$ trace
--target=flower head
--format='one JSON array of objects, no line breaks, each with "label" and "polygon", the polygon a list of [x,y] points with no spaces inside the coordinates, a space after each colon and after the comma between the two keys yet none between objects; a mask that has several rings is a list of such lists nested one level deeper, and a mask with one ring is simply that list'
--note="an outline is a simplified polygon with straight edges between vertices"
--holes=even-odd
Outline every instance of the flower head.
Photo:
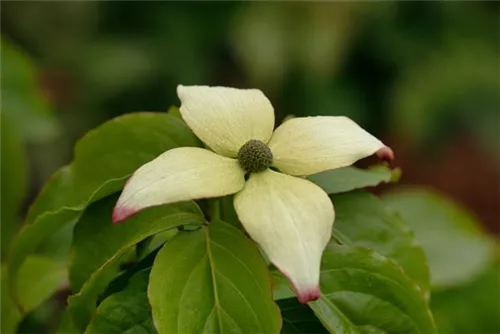
[{"label": "flower head", "polygon": [[334,207],[327,194],[316,185],[301,177],[327,170],[348,166],[360,159],[378,152],[385,157],[392,158],[392,151],[381,142],[346,117],[325,116],[296,118],[286,121],[274,131],[274,113],[272,105],[260,90],[201,86],[178,86],[177,92],[181,102],[180,111],[183,119],[193,131],[211,150],[199,148],[185,147],[169,150],[137,170],[127,182],[113,212],[113,222],[119,222],[147,207],[181,201],[234,194],[234,205],[240,221],[252,239],[256,241],[276,267],[290,279],[302,303],[320,298],[319,279],[321,255],[330,238],[334,219]]}]

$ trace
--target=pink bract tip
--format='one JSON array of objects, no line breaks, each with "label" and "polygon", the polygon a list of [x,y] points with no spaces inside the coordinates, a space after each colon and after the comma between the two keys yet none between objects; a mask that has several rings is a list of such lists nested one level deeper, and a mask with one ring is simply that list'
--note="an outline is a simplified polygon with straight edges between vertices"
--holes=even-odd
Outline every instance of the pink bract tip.
[{"label": "pink bract tip", "polygon": [[131,208],[126,207],[117,205],[113,210],[112,215],[112,222],[116,224],[121,222],[125,220],[129,217],[136,213],[138,211]]},{"label": "pink bract tip", "polygon": [[297,293],[298,299],[300,303],[305,304],[311,301],[314,301],[319,299],[321,295],[320,290],[318,286],[315,287],[311,289],[310,289],[303,292],[299,292]]},{"label": "pink bract tip", "polygon": [[395,155],[394,154],[393,150],[390,147],[386,146],[377,151],[376,154],[379,158],[385,161],[389,161],[387,162],[394,160]]}]

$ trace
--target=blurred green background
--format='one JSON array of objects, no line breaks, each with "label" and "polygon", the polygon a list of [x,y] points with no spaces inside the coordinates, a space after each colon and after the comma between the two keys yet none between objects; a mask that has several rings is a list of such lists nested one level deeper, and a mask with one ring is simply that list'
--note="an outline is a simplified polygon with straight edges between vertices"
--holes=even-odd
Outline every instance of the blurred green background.
[{"label": "blurred green background", "polygon": [[[500,233],[500,2],[324,2],[320,3],[212,2],[88,2],[3,2],[1,11],[2,158],[13,162],[11,170],[2,162],[2,208],[11,207],[15,210],[2,210],[2,251],[4,255],[17,226],[4,222],[19,218],[53,172],[71,161],[73,144],[88,130],[115,116],[134,111],[166,111],[170,106],[179,104],[175,90],[177,84],[201,84],[260,88],[272,100],[279,123],[286,115],[347,115],[392,146],[396,154],[395,165],[403,169],[402,184],[420,185],[440,191],[468,209],[487,232]],[[454,299],[444,293],[437,297],[437,319],[452,333],[457,327],[450,326],[445,305]],[[491,269],[484,278],[499,295],[498,270]],[[462,323],[459,328],[464,334],[470,328],[477,332],[477,326]],[[478,296],[473,287],[463,286],[471,295]]]}]

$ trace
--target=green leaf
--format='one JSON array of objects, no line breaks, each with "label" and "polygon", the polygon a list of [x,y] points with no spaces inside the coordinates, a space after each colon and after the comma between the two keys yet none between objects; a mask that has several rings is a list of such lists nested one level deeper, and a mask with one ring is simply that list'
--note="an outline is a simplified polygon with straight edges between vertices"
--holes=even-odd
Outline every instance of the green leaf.
[{"label": "green leaf", "polygon": [[422,245],[428,259],[431,276],[431,284],[433,288],[442,288],[459,285],[470,281],[482,273],[490,264],[494,255],[494,242],[482,232],[476,219],[463,209],[441,196],[425,190],[411,188],[390,193],[382,197],[388,206],[400,214],[415,232],[416,239]]},{"label": "green leaf", "polygon": [[397,169],[392,170],[382,165],[378,165],[367,169],[361,169],[354,167],[346,167],[323,172],[309,176],[308,179],[318,185],[329,194],[342,193],[361,188],[378,186],[381,183],[396,182],[399,178],[401,171]]},{"label": "green leaf", "polygon": [[281,332],[283,334],[317,334],[328,333],[328,331],[324,328],[319,320],[308,306],[300,303],[296,298],[293,299],[288,299],[277,301],[282,315],[283,325]]},{"label": "green leaf", "polygon": [[137,245],[136,251],[136,255],[138,259],[142,259],[146,257],[153,252],[158,249],[164,244],[171,239],[178,233],[178,229],[171,229],[158,233],[153,236],[147,238]]},{"label": "green leaf", "polygon": [[27,159],[24,147],[20,137],[3,114],[0,115],[0,144],[1,164],[0,203],[1,208],[0,212],[1,228],[1,255],[2,259],[6,259],[8,249],[15,234],[20,227],[19,211],[27,186]]},{"label": "green leaf", "polygon": [[254,243],[247,239],[243,233],[231,225],[217,220],[199,231],[180,233],[160,250],[151,272],[148,294],[153,313],[155,326],[159,333],[199,333],[203,332],[220,333],[278,333],[280,328],[280,318],[278,309],[271,297],[271,284],[269,272],[264,261]]},{"label": "green leaf", "polygon": [[[165,114],[155,113],[135,113],[116,118],[91,131],[76,144],[74,161],[68,166],[64,167],[56,173],[44,188],[29,211],[25,226],[18,237],[14,241],[11,249],[9,267],[10,277],[15,278],[18,269],[28,254],[32,253],[43,241],[55,233],[65,225],[77,220],[83,210],[91,203],[121,189],[125,181],[131,173],[143,164],[153,159],[166,150],[180,146],[198,146],[199,141],[180,119]],[[15,284],[12,279],[9,284]]]},{"label": "green leaf", "polygon": [[56,334],[75,334],[79,333],[74,324],[71,316],[67,309],[65,310],[62,315],[60,319],[61,319],[58,327],[56,331]]},{"label": "green leaf", "polygon": [[[75,146],[74,159],[65,176],[55,177],[49,183],[30,209],[26,223],[32,223],[39,215],[49,211],[59,210],[63,207],[74,208],[79,208],[94,197],[103,197],[121,188],[125,179],[139,167],[169,149],[182,146],[199,146],[199,141],[181,120],[166,114],[145,112],[124,115],[111,120],[86,134]],[[56,190],[60,194],[53,194]],[[56,187],[55,191],[50,188]]]},{"label": "green leaf", "polygon": [[308,303],[325,327],[333,333],[361,333],[365,332],[406,333],[435,333],[435,328],[430,311],[420,288],[404,274],[401,268],[386,258],[368,249],[353,247],[341,246],[331,242],[327,247],[323,256],[321,270],[321,299]]},{"label": "green leaf", "polygon": [[363,334],[386,334],[386,332],[380,329],[370,325],[363,325],[365,326],[361,326],[358,328],[360,333]]},{"label": "green leaf", "polygon": [[440,334],[452,334],[456,333],[465,334],[490,333],[500,333],[500,318],[497,313],[500,309],[500,267],[496,265],[485,272],[485,274],[467,285],[445,291],[437,292],[432,294],[431,308],[435,317]]},{"label": "green leaf", "polygon": [[8,269],[6,265],[2,265],[1,268],[0,286],[1,290],[1,306],[0,313],[1,317],[0,328],[1,333],[15,333],[18,325],[21,319],[21,314],[16,305],[10,293],[8,284],[6,279],[8,274],[7,271]]},{"label": "green leaf", "polygon": [[[15,212],[16,210],[11,209],[15,208],[1,203],[0,222],[1,220],[0,229],[0,237],[1,239],[0,243],[1,249],[1,258],[4,262],[7,258],[9,246],[17,231],[21,225],[17,215]],[[6,197],[5,195],[0,195],[2,199]],[[4,180],[4,178],[1,179]]]},{"label": "green leaf", "polygon": [[156,249],[145,257],[139,260],[132,265],[129,265],[125,271],[124,271],[110,282],[103,294],[101,294],[100,299],[101,300],[111,295],[119,292],[123,290],[129,283],[131,278],[138,272],[146,269],[150,269],[153,265],[155,259],[159,251],[163,245]]},{"label": "green leaf", "polygon": [[50,258],[42,256],[32,255],[27,258],[20,269],[18,275],[17,294],[20,306],[24,309],[22,310],[27,313],[33,310],[49,297],[53,295],[57,289],[63,286],[67,281],[67,272],[65,263],[56,261]]},{"label": "green leaf", "polygon": [[204,219],[201,211],[194,202],[184,202],[175,204],[159,206],[146,209],[133,216],[125,222],[120,224],[112,224],[111,219],[111,212],[117,200],[117,196],[111,196],[90,206],[82,216],[75,228],[69,272],[72,289],[77,292],[94,272],[117,254],[135,245],[145,238],[181,225],[192,224],[201,225]]},{"label": "green leaf", "polygon": [[171,106],[167,111],[168,114],[175,117],[182,119],[182,116],[178,107],[176,106]]},{"label": "green leaf", "polygon": [[75,228],[71,262],[70,267],[70,276],[74,291],[80,291],[68,298],[69,309],[76,327],[83,331],[89,322],[95,310],[97,298],[103,293],[107,286],[118,274],[120,264],[125,256],[135,252],[135,245],[151,235],[186,224],[201,225],[204,220],[200,211],[194,202],[188,202],[154,207],[143,210],[126,221],[117,225],[111,223],[111,213],[117,199],[115,195],[93,204],[86,210]]},{"label": "green leaf", "polygon": [[386,210],[384,203],[374,195],[364,191],[355,191],[344,194],[333,196],[336,214],[333,234],[341,244],[359,246],[369,248],[393,260],[402,267],[407,275],[418,283],[425,293],[429,293],[430,285],[429,270],[423,249],[416,241],[413,234],[399,216]]},{"label": "green leaf", "polygon": [[48,298],[54,294],[58,288],[62,286],[67,280],[67,274],[64,263],[57,262],[49,258],[40,256],[29,256],[20,269],[17,295],[18,299],[14,302],[7,279],[8,275],[8,269],[6,265],[2,265],[1,278],[0,277],[1,289],[1,333],[14,333],[24,314],[32,311]]},{"label": "green leaf", "polygon": [[151,310],[147,296],[147,291],[150,269],[146,269],[137,273],[131,278],[127,287],[122,291],[112,295],[104,300],[99,306],[94,317],[85,332],[89,334],[96,333],[118,333],[116,334],[127,333],[131,334],[140,333],[156,333],[152,319]]},{"label": "green leaf", "polygon": [[288,299],[289,298],[296,297],[296,293],[291,289],[289,280],[280,272],[276,269],[271,270],[271,274],[273,283],[273,299],[276,300]]}]

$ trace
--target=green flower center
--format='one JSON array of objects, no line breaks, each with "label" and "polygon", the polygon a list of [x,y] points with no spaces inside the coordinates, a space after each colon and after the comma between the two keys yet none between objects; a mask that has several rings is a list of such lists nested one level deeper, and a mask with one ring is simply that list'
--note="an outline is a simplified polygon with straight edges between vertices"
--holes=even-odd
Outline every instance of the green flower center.
[{"label": "green flower center", "polygon": [[259,172],[264,170],[270,167],[272,163],[273,156],[271,151],[267,145],[260,141],[252,139],[250,140],[241,147],[238,153],[238,160],[240,165],[245,171],[250,172]]}]

